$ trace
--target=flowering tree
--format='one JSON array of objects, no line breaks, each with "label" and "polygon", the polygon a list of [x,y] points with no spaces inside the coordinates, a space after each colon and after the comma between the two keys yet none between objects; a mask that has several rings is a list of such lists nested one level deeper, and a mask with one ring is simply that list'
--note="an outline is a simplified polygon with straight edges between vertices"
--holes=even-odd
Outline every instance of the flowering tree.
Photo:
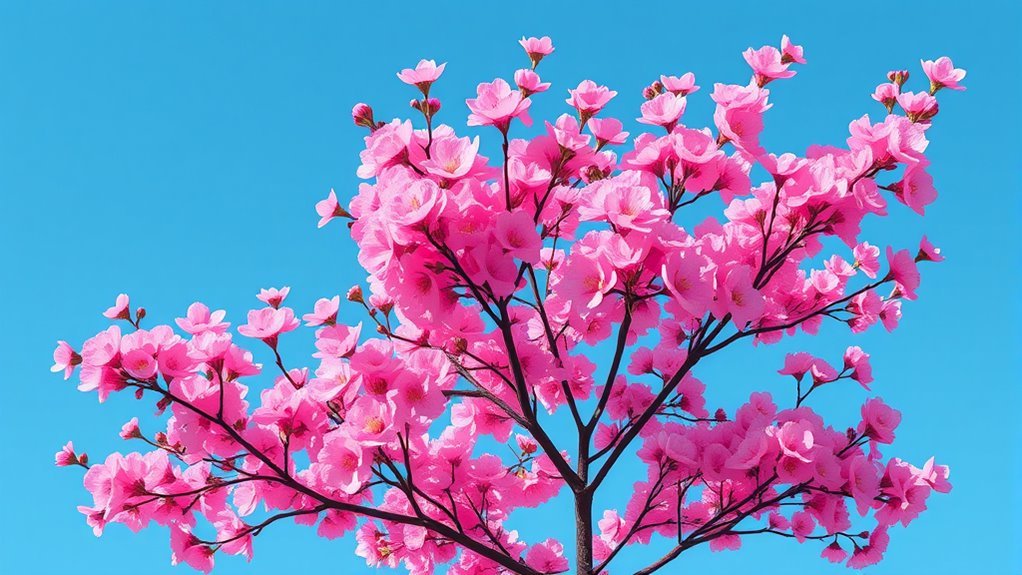
[{"label": "flowering tree", "polygon": [[[425,122],[377,122],[367,104],[354,107],[354,122],[369,129],[358,175],[366,180],[345,209],[333,193],[316,206],[321,225],[347,220],[372,295],[352,287],[346,299],[363,308],[378,337],[362,338],[362,326],[337,323],[340,297],[319,300],[303,321],[315,330],[316,368],[287,368],[277,341],[302,323],[284,302],[289,288],[264,290],[234,340],[223,312],[195,302],[175,324],[143,329],[144,308],[132,311],[125,294],[103,315],[118,322],[75,349],[60,341],[53,368],[68,377],[80,365],[80,390],[108,394],[128,389],[167,416],[165,430],[145,434],[134,418],[120,436],[146,444],[145,453],[114,454],[94,465],[68,442],[55,462],[83,467],[92,505],[79,507],[97,536],[112,522],[138,530],[153,522],[169,526],[173,560],[209,572],[217,552],[251,557],[253,537],[277,521],[291,519],[330,539],[354,532],[360,554],[370,566],[402,564],[416,575],[446,564],[449,574],[551,574],[571,570],[563,542],[509,528],[515,509],[540,506],[562,492],[574,501],[574,568],[578,575],[609,573],[623,548],[665,537],[673,547],[638,573],[653,573],[696,545],[736,550],[747,535],[780,536],[820,544],[823,558],[858,568],[881,560],[892,525],[914,521],[932,491],[948,492],[948,469],[929,460],[920,468],[877,451],[893,441],[900,414],[877,397],[862,404],[860,421],[829,425],[807,405],[817,389],[851,379],[868,390],[872,379],[868,353],[850,346],[836,365],[804,353],[788,355],[779,373],[792,379],[791,398],[756,392],[737,409],[708,411],[696,370],[701,362],[734,346],[776,342],[799,331],[815,335],[825,321],[843,322],[854,334],[881,324],[892,331],[920,283],[917,262],[942,260],[924,236],[917,254],[860,241],[861,220],[886,215],[890,198],[921,214],[936,197],[924,152],[940,89],[961,90],[964,73],[945,58],[923,62],[928,91],[902,91],[909,72],[894,70],[873,94],[888,114],[877,124],[866,115],[852,122],[845,147],[811,146],[805,156],[768,154],[760,144],[771,81],[793,77],[804,51],[784,37],[780,45],[743,53],[754,73],[748,85],[715,84],[713,128],[695,129],[680,123],[688,97],[699,89],[692,74],[664,76],[645,89],[639,122],[651,126],[618,155],[628,136],[619,120],[599,116],[616,92],[587,80],[568,92],[571,109],[529,140],[510,137],[518,121],[529,126],[531,97],[550,88],[534,70],[554,50],[549,38],[521,40],[532,66],[515,72],[516,89],[501,79],[482,84],[468,101],[468,125],[489,127],[503,146],[496,166],[480,153],[479,138],[462,137],[436,120],[441,104],[429,92],[445,67],[425,60],[397,75],[422,93],[412,104]],[[603,489],[616,464],[634,457],[646,468],[626,498]],[[262,371],[244,340],[268,353],[279,372],[250,404],[248,382]],[[682,225],[688,206],[707,197],[725,202],[724,218]],[[592,348],[603,341],[612,350],[598,367]],[[574,433],[551,433],[553,418],[562,417]],[[752,185],[754,165],[767,181]]]}]

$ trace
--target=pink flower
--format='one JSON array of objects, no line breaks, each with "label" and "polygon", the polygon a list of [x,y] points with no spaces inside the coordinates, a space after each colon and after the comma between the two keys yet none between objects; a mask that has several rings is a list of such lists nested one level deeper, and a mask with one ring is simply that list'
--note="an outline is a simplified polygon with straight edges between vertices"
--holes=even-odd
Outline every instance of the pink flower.
[{"label": "pink flower", "polygon": [[550,37],[546,36],[541,38],[531,37],[527,38],[523,37],[519,42],[526,52],[532,63],[534,69],[544,57],[549,55],[555,50]]},{"label": "pink flower", "polygon": [[788,421],[773,431],[774,435],[783,454],[806,463],[811,462],[815,442],[810,423],[804,420],[798,421]]},{"label": "pink flower", "polygon": [[937,193],[933,185],[933,177],[925,170],[925,165],[917,164],[911,164],[906,168],[901,180],[889,186],[894,192],[898,200],[921,215],[925,214],[925,207],[935,201]]},{"label": "pink flower", "polygon": [[355,494],[371,476],[372,454],[365,454],[362,446],[359,442],[343,433],[337,431],[328,435],[318,457],[320,473],[329,486],[348,494]]},{"label": "pink flower", "polygon": [[526,98],[536,93],[544,92],[549,88],[551,84],[542,82],[539,75],[532,70],[526,69],[519,69],[514,73],[515,83]]},{"label": "pink flower", "polygon": [[404,69],[396,75],[401,81],[407,84],[416,86],[424,95],[428,97],[430,87],[443,73],[446,63],[437,66],[436,61],[421,59],[414,69]]},{"label": "pink flower", "polygon": [[138,417],[134,417],[123,425],[119,434],[120,438],[127,440],[137,438],[141,438],[142,436],[139,425]]},{"label": "pink flower", "polygon": [[902,92],[896,98],[897,102],[906,113],[909,119],[913,122],[927,122],[938,113],[939,109],[937,99],[931,95],[924,92],[915,93],[911,92]]},{"label": "pink flower", "polygon": [[532,218],[527,212],[519,210],[512,212],[501,212],[496,219],[493,232],[495,240],[506,253],[524,262],[536,264],[539,260],[542,243],[536,225]]},{"label": "pink flower", "polygon": [[789,78],[795,75],[794,71],[788,70],[788,64],[783,62],[781,52],[771,46],[765,46],[756,51],[750,48],[743,52],[743,56],[754,72],[754,78],[757,86],[762,87],[776,79]]},{"label": "pink flower", "polygon": [[876,278],[880,266],[879,261],[879,247],[873,246],[866,242],[862,242],[853,248],[853,253],[855,260],[855,267],[862,270],[864,274],[871,278]]},{"label": "pink flower", "polygon": [[608,144],[623,144],[627,139],[629,133],[622,130],[623,125],[619,120],[612,118],[593,118],[586,124],[589,131],[596,137],[598,145],[602,147]]},{"label": "pink flower", "polygon": [[515,439],[521,453],[526,455],[530,455],[536,452],[538,448],[537,442],[531,438],[520,434],[516,434]]},{"label": "pink flower", "polygon": [[826,559],[832,563],[839,563],[845,560],[848,555],[846,551],[845,551],[836,540],[826,547],[825,547],[821,554],[821,557]]},{"label": "pink flower", "polygon": [[333,219],[337,217],[350,217],[347,211],[339,204],[334,190],[331,189],[326,199],[317,202],[315,210],[320,217],[318,227],[322,228]]},{"label": "pink flower", "polygon": [[82,363],[82,358],[66,341],[60,340],[53,354],[54,365],[50,368],[52,373],[63,371],[65,380],[69,379],[74,371],[75,367]]},{"label": "pink flower", "polygon": [[665,90],[677,96],[685,96],[699,90],[699,86],[695,85],[695,77],[693,73],[689,72],[679,77],[661,75],[660,82]]},{"label": "pink flower", "polygon": [[56,453],[55,458],[55,464],[58,466],[65,466],[78,465],[80,461],[79,456],[75,454],[73,443],[70,441],[63,446],[61,450]]},{"label": "pink flower", "polygon": [[420,164],[426,171],[440,178],[454,180],[466,176],[475,167],[478,156],[479,138],[457,138],[452,136],[439,138],[434,140],[431,149],[431,157]]},{"label": "pink flower", "polygon": [[894,439],[894,432],[901,420],[901,413],[885,404],[880,398],[874,398],[867,401],[861,408],[862,421],[857,430],[862,434],[879,443],[892,443]]},{"label": "pink flower", "polygon": [[331,299],[321,298],[314,304],[314,309],[313,313],[303,315],[303,319],[308,326],[316,326],[325,324],[332,325],[336,323],[340,300],[339,296],[335,296]]},{"label": "pink flower", "polygon": [[734,323],[739,329],[743,329],[748,323],[753,322],[762,315],[765,305],[764,295],[752,285],[752,269],[748,266],[740,265],[731,268],[717,292],[718,304],[724,311],[719,315],[730,314]]},{"label": "pink flower", "polygon": [[713,292],[710,278],[704,277],[704,269],[707,263],[705,259],[687,252],[683,252],[679,254],[672,254],[666,258],[661,270],[661,274],[665,286],[684,309],[694,317],[702,317],[712,300]]},{"label": "pink flower", "polygon": [[568,561],[563,554],[563,545],[554,539],[550,538],[541,543],[532,546],[529,550],[526,556],[526,564],[540,573],[547,574],[552,574],[561,573],[567,571],[569,567]]},{"label": "pink flower", "polygon": [[121,357],[122,368],[133,378],[140,381],[149,381],[156,375],[158,368],[156,359],[148,352],[142,348],[138,348],[129,351]]},{"label": "pink flower", "polygon": [[669,132],[674,128],[686,107],[686,98],[682,96],[676,96],[670,92],[661,94],[656,97],[641,104],[640,108],[642,116],[638,121],[645,124],[655,125],[663,127]]},{"label": "pink flower", "polygon": [[129,299],[128,295],[124,294],[118,294],[115,305],[107,309],[103,314],[107,318],[116,320],[117,319],[130,320]]},{"label": "pink flower", "polygon": [[223,310],[219,310],[211,312],[207,306],[199,302],[195,302],[189,306],[185,318],[176,318],[176,323],[181,329],[193,335],[198,335],[205,332],[222,333],[226,332],[230,324],[222,321],[227,313]]},{"label": "pink flower", "polygon": [[922,261],[940,262],[944,260],[940,248],[935,247],[924,234],[921,240],[920,247],[915,259],[917,262]]},{"label": "pink flower", "polygon": [[870,355],[866,353],[858,346],[849,346],[845,352],[844,357],[844,366],[846,370],[852,369],[851,378],[858,382],[864,389],[869,390],[869,385],[873,380],[871,366],[869,361]]},{"label": "pink flower", "polygon": [[481,126],[492,125],[498,128],[502,133],[506,133],[512,120],[519,117],[526,126],[531,126],[531,119],[527,112],[532,100],[523,97],[519,91],[511,89],[507,82],[502,79],[497,79],[490,83],[482,83],[477,86],[477,98],[465,100],[471,112],[468,119],[468,126]]},{"label": "pink flower", "polygon": [[802,46],[793,44],[787,35],[783,35],[781,41],[782,62],[787,63],[792,62],[805,65],[806,61],[803,55],[804,51]]},{"label": "pink flower", "polygon": [[951,60],[947,57],[941,57],[934,61],[921,61],[922,67],[925,74],[930,81],[931,88],[930,89],[931,94],[945,87],[955,90],[965,90],[965,87],[960,85],[961,80],[966,76],[966,70],[955,68]]},{"label": "pink flower", "polygon": [[916,262],[908,250],[899,250],[896,254],[891,247],[888,247],[886,253],[890,270],[885,279],[893,280],[897,285],[898,290],[903,297],[910,300],[916,299],[915,290],[920,286],[920,275],[917,268]]},{"label": "pink flower", "polygon": [[574,107],[579,113],[580,120],[584,125],[587,120],[601,111],[611,99],[617,95],[617,92],[611,90],[605,86],[599,86],[594,82],[590,80],[584,80],[574,89],[569,91],[570,97],[565,101],[570,105]]},{"label": "pink flower", "polygon": [[290,290],[288,286],[278,289],[277,288],[261,289],[259,294],[255,297],[261,301],[274,308],[278,308],[288,295]]},{"label": "pink flower", "polygon": [[183,562],[195,569],[208,574],[212,569],[214,550],[200,541],[196,536],[192,534],[189,526],[178,523],[171,527],[171,534],[172,564],[176,565]]},{"label": "pink flower", "polygon": [[257,310],[248,311],[247,324],[238,327],[238,332],[247,337],[260,339],[272,347],[276,347],[277,339],[280,334],[293,330],[298,327],[299,322],[294,316],[293,311],[289,308],[280,308],[267,307]]},{"label": "pink flower", "polygon": [[801,543],[805,541],[808,536],[810,536],[815,529],[816,523],[811,514],[806,511],[798,511],[793,514],[791,520],[791,530],[797,541]]},{"label": "pink flower", "polygon": [[882,83],[877,86],[872,96],[873,99],[884,105],[888,112],[891,113],[895,104],[898,100],[900,92],[900,88],[897,84],[891,83]]}]

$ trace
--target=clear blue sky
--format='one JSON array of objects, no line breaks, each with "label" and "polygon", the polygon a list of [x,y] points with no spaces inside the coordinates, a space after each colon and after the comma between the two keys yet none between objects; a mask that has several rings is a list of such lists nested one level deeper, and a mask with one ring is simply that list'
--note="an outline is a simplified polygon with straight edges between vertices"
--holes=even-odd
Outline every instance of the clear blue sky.
[{"label": "clear blue sky", "polygon": [[[682,9],[680,3],[623,10],[610,4],[503,3],[484,8],[427,1],[427,8],[386,3],[298,3],[289,10],[263,3],[164,3],[4,2],[0,7],[0,222],[4,327],[0,332],[0,420],[4,425],[0,570],[7,573],[188,573],[170,566],[167,532],[155,527],[136,536],[118,525],[96,540],[74,506],[89,502],[78,472],[54,468],[51,455],[69,438],[98,460],[111,451],[132,449],[117,437],[119,426],[143,406],[123,395],[102,406],[47,371],[56,338],[79,343],[105,326],[99,314],[124,290],[158,321],[169,321],[197,299],[226,310],[237,326],[259,288],[289,284],[299,310],[364,278],[341,226],[317,230],[313,205],[333,186],[344,199],[353,194],[361,132],[349,123],[352,104],[368,100],[383,119],[406,114],[411,93],[393,74],[423,57],[450,62],[436,94],[444,100],[443,120],[465,131],[465,99],[479,82],[509,75],[526,62],[515,40],[524,35],[552,35],[558,50],[540,69],[555,91],[537,97],[536,116],[562,113],[564,90],[589,77],[621,92],[608,113],[625,119],[636,118],[641,88],[660,73],[695,72],[703,90],[691,98],[686,122],[708,121],[712,82],[744,82],[749,73],[740,51],[778,41],[783,32],[805,46],[809,64],[773,91],[765,141],[770,150],[803,152],[809,142],[843,143],[849,121],[868,111],[876,119],[883,110],[868,96],[889,68],[909,68],[916,88],[922,86],[919,59],[948,55],[969,71],[965,93],[944,94],[929,150],[940,198],[925,220],[895,205],[893,217],[866,226],[869,240],[913,247],[924,232],[945,251],[947,263],[926,267],[919,301],[906,306],[903,326],[891,336],[879,330],[858,337],[829,325],[821,338],[792,340],[715,359],[697,373],[710,385],[710,404],[732,408],[752,390],[765,388],[787,398],[788,384],[774,374],[784,353],[802,348],[836,360],[846,345],[856,343],[873,354],[876,392],[905,415],[896,444],[886,452],[921,464],[933,453],[952,467],[953,494],[931,499],[931,509],[908,529],[894,529],[887,560],[871,574],[1019,573],[1019,374],[1019,273],[1020,111],[1019,12],[1007,3],[859,3],[847,10],[816,3],[707,2]],[[354,540],[320,541],[307,528],[285,525],[258,536],[252,566],[234,557],[219,562],[218,573],[369,572],[353,553]],[[714,554],[700,548],[675,564],[679,572],[844,573],[818,558],[819,546],[750,538],[741,552]],[[851,386],[821,392],[814,405],[835,421],[851,423],[866,393]],[[567,507],[561,503],[515,520],[530,539],[566,534]],[[291,342],[285,350],[292,364],[309,361],[310,348]],[[631,487],[623,474],[613,486],[620,507]],[[625,557],[615,574],[640,566],[641,552]]]}]

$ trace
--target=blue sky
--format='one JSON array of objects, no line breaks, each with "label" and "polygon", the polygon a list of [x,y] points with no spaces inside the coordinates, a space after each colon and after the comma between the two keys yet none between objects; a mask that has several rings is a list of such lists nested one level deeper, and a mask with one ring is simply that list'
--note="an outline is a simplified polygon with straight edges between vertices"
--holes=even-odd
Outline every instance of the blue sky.
[{"label": "blue sky", "polygon": [[[687,124],[706,123],[713,108],[707,97],[713,82],[745,82],[749,73],[740,51],[778,41],[783,32],[805,46],[808,62],[793,80],[773,85],[764,142],[770,150],[802,152],[809,143],[843,143],[849,121],[867,112],[878,119],[883,109],[868,97],[889,68],[908,68],[914,90],[924,85],[918,59],[948,55],[969,71],[966,92],[943,94],[929,152],[941,197],[923,219],[896,205],[892,217],[871,222],[864,231],[871,242],[914,247],[923,232],[944,249],[946,263],[926,267],[919,300],[906,306],[902,327],[890,336],[880,330],[857,336],[830,325],[819,338],[800,338],[716,358],[696,373],[709,385],[709,404],[733,408],[754,389],[789,395],[788,383],[775,374],[784,352],[805,349],[836,361],[847,344],[859,344],[874,356],[875,393],[904,412],[896,443],[885,452],[920,464],[933,454],[952,467],[953,494],[931,499],[930,510],[908,529],[894,529],[887,558],[872,574],[1002,573],[1022,569],[1019,522],[1019,335],[1019,256],[1013,252],[1019,221],[1019,14],[1015,8],[974,3],[859,3],[847,9],[813,3],[708,3],[627,9],[597,2],[515,7],[432,2],[428,8],[379,2],[364,6],[305,2],[286,10],[283,3],[2,3],[0,9],[0,230],[5,329],[0,330],[0,418],[7,431],[0,447],[5,522],[0,523],[0,571],[33,573],[188,573],[170,565],[166,530],[156,527],[137,535],[118,525],[96,540],[74,506],[89,502],[77,471],[54,468],[51,454],[70,438],[97,461],[113,450],[133,450],[116,436],[121,424],[142,410],[144,429],[155,430],[148,408],[123,395],[103,405],[47,372],[56,339],[79,343],[105,326],[100,314],[123,290],[156,321],[167,322],[199,298],[240,323],[260,287],[292,285],[292,305],[305,312],[317,298],[341,293],[364,277],[341,225],[317,230],[313,206],[332,187],[348,199],[359,182],[354,174],[362,133],[350,124],[349,110],[358,100],[372,103],[381,119],[407,115],[411,93],[393,74],[423,57],[450,62],[436,93],[444,102],[441,118],[462,131],[492,139],[493,133],[463,127],[474,84],[510,74],[526,62],[515,40],[524,35],[552,35],[558,50],[539,70],[555,89],[537,98],[533,117],[553,117],[567,110],[562,94],[586,77],[620,91],[607,113],[623,119],[636,118],[641,88],[661,73],[695,72],[703,90],[690,98]],[[307,529],[286,524],[257,537],[253,564],[234,558],[218,563],[219,574],[337,568],[348,574],[370,572],[353,553],[354,540],[320,541]],[[819,559],[819,546],[750,537],[741,552],[712,554],[701,548],[675,563],[677,570],[771,575],[791,572],[842,573]],[[814,394],[814,406],[834,421],[852,424],[866,392],[850,385]],[[564,501],[515,518],[526,537],[566,536]],[[620,473],[608,487],[606,506],[622,506],[631,480]],[[307,333],[283,348],[292,365],[310,361]],[[639,568],[656,550],[625,554],[615,574]]]}]

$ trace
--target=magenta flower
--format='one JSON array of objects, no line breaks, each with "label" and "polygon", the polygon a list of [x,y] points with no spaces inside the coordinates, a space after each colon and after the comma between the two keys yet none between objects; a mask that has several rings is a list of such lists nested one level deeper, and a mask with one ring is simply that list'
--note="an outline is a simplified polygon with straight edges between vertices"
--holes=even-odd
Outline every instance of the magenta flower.
[{"label": "magenta flower", "polygon": [[888,247],[886,252],[888,263],[890,270],[886,278],[892,280],[897,283],[898,291],[907,299],[912,300],[916,299],[915,290],[920,286],[920,275],[915,261],[908,250],[900,250],[895,253],[891,247]]},{"label": "magenta flower", "polygon": [[849,346],[844,355],[844,366],[845,370],[851,370],[850,377],[859,383],[864,389],[869,390],[869,385],[873,380],[872,373],[872,369],[869,361],[870,355],[866,353],[858,346]]},{"label": "magenta flower", "polygon": [[917,262],[922,261],[940,262],[944,260],[940,248],[935,247],[925,235],[921,238],[920,247],[915,259]]},{"label": "magenta flower", "polygon": [[123,439],[128,440],[142,437],[139,425],[138,417],[134,417],[122,426],[119,436]]},{"label": "magenta flower", "polygon": [[73,442],[69,441],[63,446],[61,450],[56,453],[55,458],[55,464],[58,466],[63,466],[78,465],[80,461],[79,457],[74,450]]},{"label": "magenta flower", "polygon": [[303,319],[308,326],[331,325],[335,325],[340,303],[340,296],[335,296],[330,299],[322,298],[316,301],[313,313],[303,315]]},{"label": "magenta flower", "polygon": [[858,431],[872,440],[884,444],[891,444],[894,440],[894,432],[901,420],[901,413],[887,405],[879,397],[871,399],[864,403],[861,409],[862,422],[858,425]]},{"label": "magenta flower", "polygon": [[377,127],[373,114],[372,108],[368,105],[364,103],[357,103],[352,110],[352,117],[353,123],[357,126],[370,128],[372,130]]},{"label": "magenta flower", "polygon": [[955,68],[950,58],[946,57],[941,57],[934,61],[927,60],[921,62],[923,70],[930,82],[930,93],[932,94],[943,88],[949,88],[955,90],[965,90],[965,87],[960,84],[961,80],[966,76],[966,70]]},{"label": "magenta flower", "polygon": [[848,554],[836,540],[825,547],[820,556],[832,563],[839,563],[845,560]]},{"label": "magenta flower", "polygon": [[477,98],[465,100],[471,111],[468,120],[468,126],[483,126],[492,125],[498,128],[502,133],[506,133],[512,120],[518,118],[527,126],[531,126],[531,119],[527,112],[532,100],[523,97],[519,91],[511,89],[507,82],[502,79],[497,79],[490,83],[482,83],[477,86]]},{"label": "magenta flower", "polygon": [[441,64],[438,66],[434,60],[429,60],[421,59],[414,69],[404,69],[396,75],[401,81],[407,84],[416,86],[424,95],[428,97],[430,87],[443,73],[446,63]]}]

